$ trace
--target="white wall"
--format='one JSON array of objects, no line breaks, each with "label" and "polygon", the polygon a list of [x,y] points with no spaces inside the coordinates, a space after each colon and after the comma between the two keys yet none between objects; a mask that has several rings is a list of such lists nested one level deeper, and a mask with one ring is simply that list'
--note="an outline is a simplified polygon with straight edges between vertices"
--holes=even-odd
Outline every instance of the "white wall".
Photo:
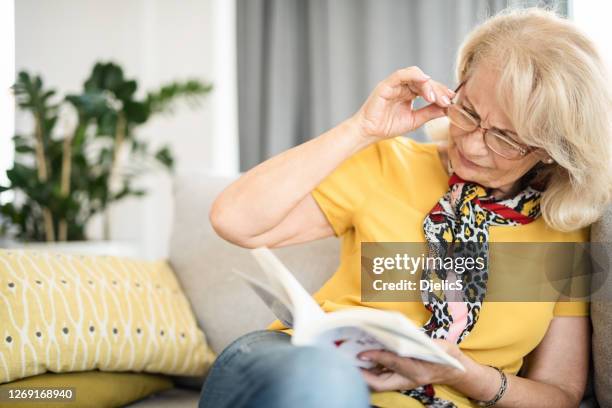
[{"label": "white wall", "polygon": [[593,40],[597,45],[601,54],[609,68],[612,68],[612,50],[609,45],[612,34],[612,26],[609,20],[612,13],[612,2],[608,1],[588,0],[575,0],[570,2],[570,16],[580,28],[584,30]]},{"label": "white wall", "polygon": [[[12,166],[13,158],[13,153],[12,146],[9,142],[11,137],[14,132],[14,99],[10,90],[15,76],[15,71],[14,62],[15,58],[14,19],[14,5],[13,0],[0,1],[0,54],[4,62],[0,66],[0,184],[5,185],[9,182],[4,171]],[[13,196],[10,191],[0,195],[0,204],[8,200],[7,195]]]},{"label": "white wall", "polygon": [[[215,90],[196,111],[183,107],[169,117],[158,117],[139,130],[139,135],[159,144],[169,142],[175,154],[177,171],[208,170],[218,173],[237,172],[237,134],[235,122],[235,60],[233,0],[183,0],[179,2],[164,0],[18,0],[15,5],[16,39],[16,68],[41,73],[48,84],[63,92],[79,90],[95,61],[112,60],[123,65],[126,76],[136,78],[144,90],[174,79],[195,77],[214,82]],[[142,180],[143,185],[149,188],[150,194],[143,199],[130,199],[115,206],[112,211],[112,239],[136,242],[143,256],[151,258],[166,256],[171,223],[171,179],[164,174],[155,174]],[[101,238],[100,221],[91,225],[92,238]],[[29,126],[29,122],[18,114],[16,125],[18,129]]]}]

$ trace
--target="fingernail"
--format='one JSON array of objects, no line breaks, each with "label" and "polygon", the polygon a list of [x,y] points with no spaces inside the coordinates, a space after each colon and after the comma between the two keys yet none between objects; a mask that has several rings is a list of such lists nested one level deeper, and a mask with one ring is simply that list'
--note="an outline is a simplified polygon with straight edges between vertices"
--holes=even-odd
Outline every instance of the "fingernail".
[{"label": "fingernail", "polygon": [[450,99],[446,96],[442,96],[442,101],[445,105],[449,105],[450,103]]},{"label": "fingernail", "polygon": [[430,90],[429,95],[430,102],[435,102],[436,99],[435,94],[432,90],[431,92]]},{"label": "fingernail", "polygon": [[449,88],[447,88],[447,91],[453,94],[455,94],[455,91]]},{"label": "fingernail", "polygon": [[428,75],[423,73],[422,77],[424,78],[422,79],[428,79],[432,78]]},{"label": "fingernail", "polygon": [[366,356],[359,355],[358,358],[363,361],[371,361],[371,359]]}]

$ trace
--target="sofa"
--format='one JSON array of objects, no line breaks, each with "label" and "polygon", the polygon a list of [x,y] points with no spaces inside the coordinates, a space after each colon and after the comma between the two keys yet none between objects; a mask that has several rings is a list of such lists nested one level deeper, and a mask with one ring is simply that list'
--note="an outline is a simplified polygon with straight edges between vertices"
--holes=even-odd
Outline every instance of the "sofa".
[{"label": "sofa", "polygon": [[[231,272],[232,267],[248,273],[259,270],[249,251],[230,244],[219,238],[211,228],[208,218],[209,209],[216,195],[231,182],[232,178],[207,175],[203,173],[184,173],[176,176],[174,182],[174,219],[169,254],[170,262],[190,302],[200,326],[206,334],[209,344],[215,352],[219,353],[234,339],[247,332],[263,328],[275,319],[273,315],[247,285]],[[602,407],[612,407],[612,398],[609,394],[612,386],[612,315],[610,301],[612,297],[612,279],[604,279],[600,278],[599,300],[592,303],[594,370],[582,407],[596,407],[595,391]],[[330,238],[309,243],[273,250],[311,293],[321,286],[333,273],[338,265],[340,246],[338,238]],[[181,378],[176,380],[177,387],[130,405],[135,408],[172,408],[197,406],[202,379],[193,378],[189,379]],[[592,241],[612,242],[612,211],[605,218],[592,228]],[[601,264],[610,265],[607,260],[612,251],[606,250],[596,254]]]},{"label": "sofa", "polygon": [[[169,245],[169,259],[209,344],[215,352],[219,353],[234,339],[248,332],[264,328],[276,318],[259,298],[243,281],[231,272],[232,267],[245,272],[260,271],[248,250],[232,245],[218,237],[210,225],[208,218],[209,209],[214,199],[221,190],[231,182],[232,178],[207,175],[203,173],[185,173],[176,175],[173,183],[174,213],[171,239]],[[339,262],[340,245],[338,239],[330,238],[298,246],[276,249],[275,252],[311,293],[317,290],[334,272]],[[140,408],[160,408],[197,407],[202,379],[175,378],[175,383],[179,385],[173,389],[134,403],[129,407]]]}]

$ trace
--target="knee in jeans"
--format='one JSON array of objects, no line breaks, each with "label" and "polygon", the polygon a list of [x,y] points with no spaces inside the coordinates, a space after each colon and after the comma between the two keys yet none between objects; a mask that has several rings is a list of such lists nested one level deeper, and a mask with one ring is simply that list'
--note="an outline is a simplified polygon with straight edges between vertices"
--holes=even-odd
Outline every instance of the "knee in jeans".
[{"label": "knee in jeans", "polygon": [[297,347],[284,363],[282,368],[279,368],[278,376],[282,376],[281,382],[287,381],[292,382],[302,382],[303,386],[312,387],[318,389],[329,387],[338,390],[345,387],[353,390],[360,387],[368,389],[357,367],[355,367],[350,359],[334,350],[317,347]]},{"label": "knee in jeans", "polygon": [[282,407],[290,406],[313,407],[356,408],[369,407],[369,390],[359,371],[353,364],[351,360],[334,350],[315,347],[296,347],[289,355],[285,356],[281,365],[263,378],[266,398],[265,406]]},{"label": "knee in jeans", "polygon": [[[219,364],[223,366],[230,361],[242,362],[230,373],[236,376],[233,381],[239,380],[242,385],[247,387],[247,391],[258,390],[254,393],[244,393],[241,397],[245,406],[285,407],[289,406],[312,407],[356,408],[369,406],[369,394],[367,386],[360,373],[351,360],[334,350],[314,347],[295,347],[290,345],[286,338],[277,338],[282,346],[269,349],[259,347],[255,344],[260,341],[265,345],[270,338],[268,334],[261,335],[256,332],[244,336],[226,348],[220,357],[226,359]],[[248,358],[250,349],[258,350]],[[210,402],[204,398],[199,405]],[[204,396],[208,390],[205,383]],[[271,336],[282,335],[284,333],[278,333]]]},{"label": "knee in jeans", "polygon": [[266,330],[260,330],[251,332],[245,334],[236,339],[226,347],[218,358],[219,362],[235,356],[238,354],[249,353],[259,343],[264,340],[269,339],[286,337],[287,335],[283,333]]}]

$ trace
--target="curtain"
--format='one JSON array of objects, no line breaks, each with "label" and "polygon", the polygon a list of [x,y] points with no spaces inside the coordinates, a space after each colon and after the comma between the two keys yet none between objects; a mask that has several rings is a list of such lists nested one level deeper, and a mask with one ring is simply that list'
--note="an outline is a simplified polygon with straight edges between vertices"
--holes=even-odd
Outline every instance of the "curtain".
[{"label": "curtain", "polygon": [[[237,0],[237,41],[240,166],[243,171],[276,154],[319,135],[352,115],[360,107],[376,84],[399,68],[416,65],[433,78],[449,86],[454,87],[454,66],[457,49],[463,38],[478,22],[508,6],[553,6],[562,14],[567,12],[566,2],[494,0]],[[420,140],[425,139],[421,129],[408,135]]]}]

